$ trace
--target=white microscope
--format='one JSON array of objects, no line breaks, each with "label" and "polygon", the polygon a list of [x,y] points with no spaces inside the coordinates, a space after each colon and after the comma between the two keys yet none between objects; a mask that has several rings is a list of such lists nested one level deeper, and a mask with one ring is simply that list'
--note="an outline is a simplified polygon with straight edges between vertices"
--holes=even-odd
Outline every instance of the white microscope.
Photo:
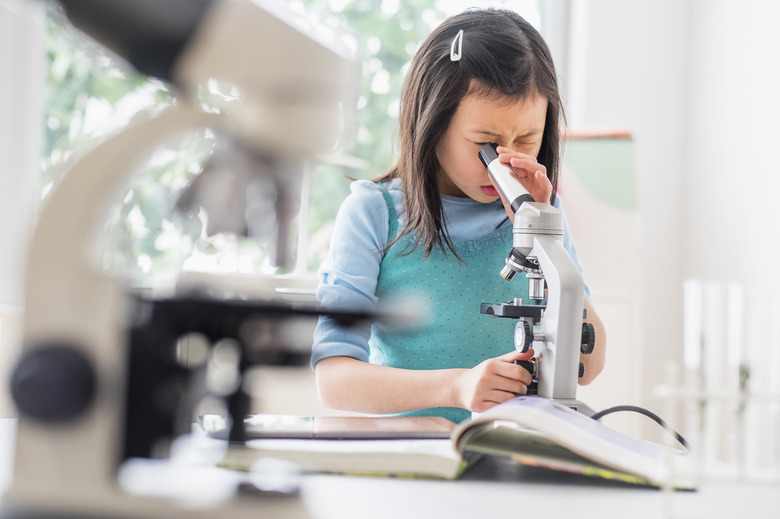
[{"label": "white microscope", "polygon": [[517,350],[525,352],[533,345],[535,356],[529,361],[519,362],[533,374],[534,384],[529,387],[529,393],[549,398],[589,416],[593,415],[593,410],[576,398],[577,381],[584,373],[584,367],[580,362],[580,353],[592,353],[595,340],[593,326],[589,323],[583,323],[584,283],[580,272],[563,245],[564,221],[563,213],[549,203],[534,202],[532,197],[524,187],[512,174],[509,167],[500,162],[495,144],[487,144],[479,151],[479,156],[503,198],[515,212],[513,226],[513,247],[507,256],[501,275],[509,281],[520,271],[525,272],[529,285],[528,296],[534,303],[546,300],[546,304],[526,304],[518,299],[504,303],[482,303],[481,313],[492,316],[518,319],[514,335],[514,345]]},{"label": "white microscope", "polygon": [[[375,316],[290,304],[223,297],[213,292],[158,298],[133,293],[127,281],[107,274],[99,265],[95,248],[110,206],[119,201],[134,164],[162,142],[181,133],[208,128],[219,143],[229,143],[246,188],[245,199],[235,202],[249,220],[252,202],[271,203],[272,224],[282,228],[291,214],[286,204],[293,181],[288,165],[331,149],[342,125],[341,111],[356,105],[359,61],[334,37],[331,41],[277,3],[246,0],[62,0],[65,12],[74,24],[145,73],[170,81],[178,90],[177,106],[110,138],[91,151],[66,174],[42,210],[29,250],[22,354],[12,374],[11,389],[19,415],[12,486],[3,498],[3,509],[54,517],[298,517],[307,515],[299,498],[240,493],[235,483],[211,478],[204,488],[212,492],[224,482],[225,497],[195,506],[182,495],[168,496],[162,487],[179,482],[176,475],[162,476],[160,487],[146,479],[150,494],[133,494],[120,484],[119,471],[130,460],[166,458],[166,447],[192,427],[191,395],[203,379],[203,369],[180,365],[175,358],[176,341],[184,334],[198,333],[213,344],[225,340],[239,347],[234,388],[224,397],[232,420],[231,440],[241,441],[249,398],[240,378],[251,365],[308,362],[308,353],[288,351],[274,331],[291,317],[313,317],[326,312],[348,324]],[[238,111],[203,110],[197,94],[214,79],[237,90],[242,105]],[[260,193],[252,190],[258,178],[269,188]],[[219,176],[214,174],[204,190],[218,186]],[[202,203],[195,192],[189,203]]]}]

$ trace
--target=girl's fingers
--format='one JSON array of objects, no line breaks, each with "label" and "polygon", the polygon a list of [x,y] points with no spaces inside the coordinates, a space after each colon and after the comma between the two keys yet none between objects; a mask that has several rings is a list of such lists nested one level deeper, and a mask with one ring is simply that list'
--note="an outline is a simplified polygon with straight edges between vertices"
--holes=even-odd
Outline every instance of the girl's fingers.
[{"label": "girl's fingers", "polygon": [[500,388],[505,389],[504,384],[509,383],[513,384],[519,381],[524,384],[528,384],[532,382],[532,377],[529,371],[522,366],[513,363],[516,360],[528,360],[533,355],[533,351],[529,349],[529,352],[515,356],[508,360],[497,365],[494,372],[500,380],[496,382]]},{"label": "girl's fingers", "polygon": [[527,389],[527,385],[533,381],[531,379],[529,375],[528,380],[512,379],[503,379],[496,385],[494,389],[496,390],[513,394],[524,394]]},{"label": "girl's fingers", "polygon": [[486,397],[484,401],[493,404],[499,404],[512,399],[519,395],[525,394],[527,392],[527,388],[524,385],[521,391],[516,392],[496,391],[491,391]]},{"label": "girl's fingers", "polygon": [[515,176],[526,188],[529,191],[536,201],[540,201],[549,202],[550,195],[552,191],[552,185],[546,174],[546,169],[543,165],[531,160],[513,158],[509,163]]},{"label": "girl's fingers", "polygon": [[509,160],[510,165],[514,168],[534,173],[537,171],[541,171],[546,172],[546,168],[542,164],[538,163],[536,159],[532,157],[529,156],[525,157],[511,157]]},{"label": "girl's fingers", "polygon": [[525,163],[532,164],[537,164],[541,168],[545,168],[538,161],[536,157],[532,155],[527,154],[510,150],[504,149],[504,152],[499,151],[499,158],[501,162],[506,163],[511,163],[515,161],[519,164]]},{"label": "girl's fingers", "polygon": [[516,393],[520,392],[519,387],[524,386],[531,383],[533,380],[531,373],[521,365],[511,365],[512,370],[507,373],[497,374],[495,381],[495,388]]},{"label": "girl's fingers", "polygon": [[535,353],[533,348],[529,348],[526,352],[520,352],[516,350],[508,352],[500,357],[503,361],[510,363],[514,362],[516,360],[527,360],[533,357]]},{"label": "girl's fingers", "polygon": [[535,157],[531,155],[517,151],[513,150],[513,149],[501,146],[497,146],[497,152],[499,155],[516,156],[520,156],[529,157],[535,160]]},{"label": "girl's fingers", "polygon": [[[510,149],[502,147],[498,147],[499,159],[502,163],[509,165],[514,175],[527,189],[536,202],[549,202],[552,192],[552,185],[546,174],[546,167],[538,162],[534,156],[514,151]],[[502,200],[511,220],[513,218],[513,214],[506,201]]]}]

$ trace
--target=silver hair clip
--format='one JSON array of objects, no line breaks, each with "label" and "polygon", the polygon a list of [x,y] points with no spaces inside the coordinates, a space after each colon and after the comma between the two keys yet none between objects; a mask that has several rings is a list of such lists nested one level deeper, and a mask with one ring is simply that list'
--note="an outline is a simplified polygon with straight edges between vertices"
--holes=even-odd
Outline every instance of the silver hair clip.
[{"label": "silver hair clip", "polygon": [[[452,62],[459,61],[462,57],[463,32],[462,28],[456,35],[451,44],[450,59]],[[457,45],[457,50],[455,49]]]}]

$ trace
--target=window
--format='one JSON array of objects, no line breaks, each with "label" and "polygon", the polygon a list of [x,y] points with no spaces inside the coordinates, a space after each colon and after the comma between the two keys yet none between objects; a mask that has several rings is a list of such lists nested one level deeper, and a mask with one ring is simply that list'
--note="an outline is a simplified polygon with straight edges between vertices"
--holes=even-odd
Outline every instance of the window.
[{"label": "window", "polygon": [[[335,153],[313,159],[303,174],[301,209],[295,232],[299,236],[295,274],[313,273],[327,254],[331,227],[340,203],[349,191],[349,178],[371,178],[386,172],[394,162],[399,94],[408,63],[421,40],[447,16],[481,2],[444,0],[382,0],[380,9],[374,0],[292,0],[284,5],[326,26],[347,25],[353,29],[348,36],[363,56],[363,76],[355,131]],[[269,264],[261,242],[222,235],[206,237],[202,218],[188,219],[172,210],[177,195],[198,172],[213,146],[213,136],[206,132],[188,136],[174,147],[160,148],[140,166],[134,182],[111,216],[111,240],[104,259],[108,268],[132,272],[141,284],[153,283],[155,275],[171,270],[189,269],[249,273],[284,274]],[[118,130],[139,117],[147,117],[176,103],[173,94],[163,82],[143,77],[65,24],[59,23],[59,12],[48,11],[46,47],[50,71],[46,88],[45,145],[42,167],[42,196],[46,197],[67,163],[105,136]],[[516,10],[539,28],[542,20],[537,0],[495,2],[491,4]],[[231,92],[209,84],[208,95],[230,103]]]}]

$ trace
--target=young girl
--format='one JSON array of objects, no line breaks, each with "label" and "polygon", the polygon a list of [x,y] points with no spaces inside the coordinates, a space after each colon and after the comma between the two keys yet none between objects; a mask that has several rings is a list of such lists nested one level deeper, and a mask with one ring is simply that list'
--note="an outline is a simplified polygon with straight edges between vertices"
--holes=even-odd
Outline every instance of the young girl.
[{"label": "young girl", "polygon": [[[315,332],[312,360],[321,401],[331,408],[376,414],[418,414],[443,416],[455,422],[526,392],[532,375],[514,362],[532,356],[513,351],[513,332],[516,320],[480,315],[481,302],[505,302],[517,297],[527,298],[527,283],[519,276],[510,283],[498,276],[512,243],[512,210],[506,209],[477,154],[483,144],[497,142],[500,161],[509,165],[535,200],[561,205],[555,194],[559,165],[559,122],[562,112],[554,67],[548,49],[538,32],[519,15],[503,10],[471,10],[447,19],[427,38],[413,60],[402,94],[400,114],[400,158],[395,167],[376,181],[355,181],[337,216],[329,258],[322,267],[317,295],[324,307],[373,308],[381,301],[422,301],[421,323],[405,330],[376,323],[355,329],[343,329],[331,320],[322,317]],[[586,369],[581,384],[592,382],[604,366],[604,329],[586,296],[584,307],[596,330],[597,343],[593,354],[581,357]],[[567,226],[563,244],[581,269]]]}]

